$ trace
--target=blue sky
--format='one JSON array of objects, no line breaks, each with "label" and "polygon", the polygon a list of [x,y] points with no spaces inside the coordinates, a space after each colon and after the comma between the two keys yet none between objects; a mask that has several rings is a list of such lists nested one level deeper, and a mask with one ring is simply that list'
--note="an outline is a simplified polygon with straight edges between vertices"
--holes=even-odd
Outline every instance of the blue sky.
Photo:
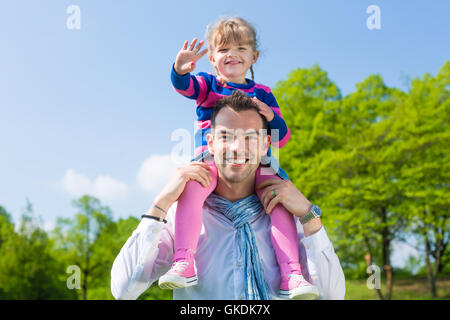
[{"label": "blue sky", "polygon": [[[112,208],[115,218],[138,214],[146,209],[174,166],[168,162],[169,156],[177,142],[170,139],[175,129],[183,128],[192,134],[195,117],[195,104],[176,93],[171,86],[169,76],[171,66],[184,39],[203,38],[206,25],[215,21],[222,15],[239,15],[253,23],[259,34],[261,54],[255,69],[255,81],[272,86],[296,67],[308,68],[317,63],[338,86],[344,95],[354,91],[355,85],[374,73],[380,74],[388,86],[406,89],[405,77],[421,77],[427,72],[435,75],[449,57],[450,47],[448,14],[450,7],[449,1],[366,1],[362,0],[296,1],[185,1],[31,0],[2,0],[0,7],[0,204],[6,208],[17,222],[28,198],[49,228],[60,217],[68,217],[76,213],[70,201],[85,192],[91,192]],[[366,7],[374,4],[381,8],[381,30],[368,30]],[[70,16],[66,11],[71,4],[80,7],[81,26],[80,30],[69,30],[65,23]],[[212,71],[205,56],[198,64],[196,71]]]}]

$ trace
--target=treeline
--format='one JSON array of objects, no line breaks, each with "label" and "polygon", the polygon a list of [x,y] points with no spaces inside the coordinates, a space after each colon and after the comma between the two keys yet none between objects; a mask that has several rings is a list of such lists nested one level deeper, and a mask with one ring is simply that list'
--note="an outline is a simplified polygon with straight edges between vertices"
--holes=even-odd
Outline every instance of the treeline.
[{"label": "treeline", "polygon": [[374,264],[379,267],[386,282],[386,291],[376,290],[380,299],[391,299],[395,271],[391,266],[392,241],[407,241],[413,238],[423,250],[426,272],[432,296],[437,297],[436,282],[438,275],[450,271],[448,248],[450,233],[449,217],[450,213],[450,138],[450,62],[446,61],[435,77],[425,73],[422,79],[416,78],[411,81],[407,92],[386,86],[380,75],[373,75],[356,85],[356,91],[343,98],[339,89],[318,66],[307,69],[296,69],[290,73],[287,79],[278,83],[274,92],[293,137],[280,152],[280,163],[296,185],[313,202],[321,205],[325,225],[348,276],[367,277],[366,271],[368,266]]},{"label": "treeline", "polygon": [[[139,221],[136,217],[130,217],[126,219],[113,220],[111,211],[107,206],[103,206],[98,199],[87,195],[73,201],[74,206],[77,210],[76,214],[70,219],[59,218],[53,231],[47,233],[42,227],[42,222],[34,212],[31,204],[27,203],[19,225],[15,227],[10,214],[0,205],[0,299],[113,299],[110,288],[110,274],[113,261],[128,238],[138,225]],[[172,291],[163,291],[156,287],[152,287],[139,299],[172,299]]]},{"label": "treeline", "polygon": [[[413,79],[407,92],[386,86],[379,75],[373,75],[356,85],[356,92],[343,97],[339,89],[318,66],[291,71],[286,80],[278,82],[274,92],[292,135],[291,139],[280,152],[280,163],[297,187],[313,202],[321,206],[325,225],[348,278],[368,278],[367,267],[373,264],[380,267],[387,288],[384,293],[379,287],[376,291],[380,299],[391,299],[394,277],[401,270],[393,270],[391,263],[393,241],[407,241],[412,238],[419,243],[425,262],[423,271],[427,274],[431,294],[437,297],[436,280],[440,274],[450,274],[448,247],[450,232],[449,224],[450,206],[449,180],[450,174],[449,144],[450,84],[450,62],[446,62],[435,77],[425,73],[422,79]],[[110,290],[110,273],[113,261],[139,222],[137,217],[114,220],[110,209],[95,198],[87,195],[73,201],[76,212],[71,219],[58,219],[55,228],[50,232],[44,231],[30,204],[26,206],[19,225],[14,224],[9,213],[0,206],[0,299],[113,299]],[[139,299],[172,299],[172,292],[160,290],[154,285]]]}]

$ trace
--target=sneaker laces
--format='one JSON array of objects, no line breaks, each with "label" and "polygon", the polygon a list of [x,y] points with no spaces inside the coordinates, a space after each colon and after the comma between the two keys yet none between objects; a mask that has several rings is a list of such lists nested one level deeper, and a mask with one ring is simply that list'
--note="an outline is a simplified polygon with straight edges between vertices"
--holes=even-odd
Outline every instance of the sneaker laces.
[{"label": "sneaker laces", "polygon": [[286,278],[291,279],[295,281],[302,282],[307,282],[302,275],[296,274],[290,274],[286,276],[288,277]]},{"label": "sneaker laces", "polygon": [[174,262],[171,268],[172,271],[184,272],[187,268],[189,264],[189,262],[185,261],[183,262]]}]

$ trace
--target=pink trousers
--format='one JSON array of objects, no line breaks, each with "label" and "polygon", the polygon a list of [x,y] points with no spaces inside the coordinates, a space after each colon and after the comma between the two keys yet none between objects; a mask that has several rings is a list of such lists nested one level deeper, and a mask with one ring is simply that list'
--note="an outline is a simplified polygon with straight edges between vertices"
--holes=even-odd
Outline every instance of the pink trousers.
[{"label": "pink trousers", "polygon": [[[175,254],[173,258],[174,261],[184,257],[186,252],[195,252],[198,244],[198,240],[202,225],[202,207],[207,197],[215,190],[217,183],[217,168],[214,163],[209,163],[211,176],[213,180],[209,187],[204,187],[197,181],[191,180],[187,183],[185,188],[178,200],[177,211],[175,221]],[[274,207],[270,215],[271,221],[271,239],[278,262],[282,270],[288,268],[290,272],[301,273],[301,268],[299,262],[299,255],[297,233],[294,217],[280,203]],[[261,175],[261,166],[256,170],[255,186],[268,179],[282,179],[277,175]],[[260,200],[264,189],[255,190]]]}]

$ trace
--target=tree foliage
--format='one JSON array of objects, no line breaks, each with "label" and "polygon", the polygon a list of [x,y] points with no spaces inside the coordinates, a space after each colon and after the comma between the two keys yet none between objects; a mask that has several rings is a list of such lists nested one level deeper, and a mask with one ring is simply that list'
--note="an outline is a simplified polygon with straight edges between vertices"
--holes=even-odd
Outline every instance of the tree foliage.
[{"label": "tree foliage", "polygon": [[[356,85],[356,91],[343,97],[324,71],[317,66],[307,69],[297,69],[290,73],[286,80],[279,82],[274,91],[292,133],[291,141],[280,152],[280,163],[293,181],[312,201],[320,204],[324,213],[323,220],[333,238],[335,247],[345,267],[364,272],[364,261],[381,265],[386,272],[388,289],[384,295],[378,290],[379,298],[391,298],[393,277],[391,262],[391,241],[404,239],[408,230],[417,233],[428,223],[429,230],[433,229],[433,243],[437,243],[441,256],[445,256],[445,245],[448,241],[448,196],[449,110],[449,65],[447,61],[435,79],[427,74],[422,79],[413,79],[411,92],[407,93],[386,86],[380,75],[373,75]],[[441,243],[435,240],[447,238]]]},{"label": "tree foliage", "polygon": [[14,226],[8,218],[9,216],[4,209],[1,210],[0,225],[2,240],[0,248],[0,299],[72,299],[75,297],[73,293],[66,290],[63,275],[63,271],[61,263],[54,254],[54,249],[53,242],[48,236],[46,232],[40,227],[38,219],[34,215],[32,207],[29,202],[23,214],[18,231],[14,233]]}]

